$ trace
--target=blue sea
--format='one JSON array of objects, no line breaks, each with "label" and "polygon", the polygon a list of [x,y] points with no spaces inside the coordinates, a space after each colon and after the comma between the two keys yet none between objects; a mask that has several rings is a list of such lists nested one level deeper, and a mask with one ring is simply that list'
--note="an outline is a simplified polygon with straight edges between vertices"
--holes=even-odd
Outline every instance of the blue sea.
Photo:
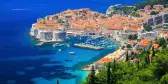
[{"label": "blue sea", "polygon": [[[84,81],[87,75],[87,71],[80,70],[82,67],[99,59],[111,52],[113,52],[120,46],[111,39],[104,38],[100,38],[94,39],[87,37],[71,37],[67,42],[61,43],[65,45],[58,47],[53,47],[52,44],[48,44],[39,47],[34,45],[38,42],[29,36],[28,33],[30,29],[32,23],[35,23],[37,18],[43,17],[50,14],[54,14],[63,11],[67,9],[90,8],[92,10],[100,12],[105,13],[106,9],[111,5],[118,4],[130,5],[141,1],[143,0],[79,0],[22,0],[0,0],[0,84],[55,84],[57,79],[59,79],[60,84],[78,84],[82,81]],[[73,46],[74,43],[86,42],[90,40],[106,48],[101,51],[78,48]],[[69,55],[69,52],[75,52],[75,55]],[[70,47],[65,46],[69,43]],[[105,44],[102,42],[106,42]]]}]

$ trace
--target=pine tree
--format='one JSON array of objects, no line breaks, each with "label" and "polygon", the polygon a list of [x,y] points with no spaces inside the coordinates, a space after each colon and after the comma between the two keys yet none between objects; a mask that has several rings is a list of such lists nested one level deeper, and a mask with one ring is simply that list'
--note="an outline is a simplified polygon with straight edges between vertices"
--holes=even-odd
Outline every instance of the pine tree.
[{"label": "pine tree", "polygon": [[57,78],[56,84],[59,84],[59,80]]},{"label": "pine tree", "polygon": [[144,51],[146,51],[145,47],[144,46]]},{"label": "pine tree", "polygon": [[150,54],[149,50],[147,53],[148,61],[148,63],[151,63]]},{"label": "pine tree", "polygon": [[111,72],[110,67],[110,63],[108,63],[107,72],[107,84],[111,84],[111,81],[110,83],[111,80],[110,81],[111,78]]},{"label": "pine tree", "polygon": [[140,62],[139,57],[137,63],[138,70],[140,70]]},{"label": "pine tree", "polygon": [[155,50],[153,45],[152,50],[152,56],[155,56]]},{"label": "pine tree", "polygon": [[149,54],[150,54],[148,50],[147,53],[147,55],[145,59],[146,64],[149,64],[150,63]]},{"label": "pine tree", "polygon": [[116,82],[115,69],[116,71],[116,60],[114,58],[114,61],[112,63],[112,67],[111,80],[111,84],[115,84]]},{"label": "pine tree", "polygon": [[126,58],[126,62],[130,60],[129,59],[128,51],[127,49]]},{"label": "pine tree", "polygon": [[114,74],[116,67],[116,61],[115,58],[112,64],[114,64],[112,66],[112,70]]},{"label": "pine tree", "polygon": [[90,74],[90,78],[88,84],[95,84],[95,73],[94,66],[92,64],[92,69]]}]

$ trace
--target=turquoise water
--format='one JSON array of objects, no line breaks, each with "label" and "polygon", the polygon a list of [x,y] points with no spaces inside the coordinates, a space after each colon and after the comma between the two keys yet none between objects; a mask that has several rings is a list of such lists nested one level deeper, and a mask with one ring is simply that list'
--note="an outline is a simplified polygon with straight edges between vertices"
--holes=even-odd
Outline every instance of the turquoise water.
[{"label": "turquoise water", "polygon": [[[59,78],[60,84],[67,84],[69,83],[74,84],[78,84],[82,81],[84,81],[87,75],[87,71],[84,71],[80,69],[86,65],[98,60],[110,52],[112,52],[116,50],[119,46],[111,39],[103,38],[93,39],[89,37],[85,37],[80,40],[81,39],[78,37],[74,38],[70,38],[68,42],[61,43],[66,45],[64,45],[60,47],[55,47],[51,46],[54,44],[48,44],[38,47],[40,49],[51,49],[52,53],[54,50],[54,53],[45,55],[33,56],[13,57],[7,58],[9,59],[4,59],[0,60],[1,63],[6,62],[3,64],[10,62],[14,62],[16,63],[12,65],[12,67],[16,67],[11,71],[13,71],[12,75],[13,74],[15,73],[14,77],[17,77],[15,78],[11,78],[10,82],[11,81],[19,82],[18,76],[19,77],[24,77],[30,75],[32,76],[26,81],[33,82],[36,84],[53,84],[57,81],[55,80]],[[74,47],[73,45],[74,43],[87,42],[88,39],[94,43],[97,44],[101,45],[103,43],[107,42],[105,46],[104,44],[104,50],[93,50],[81,48]],[[35,46],[36,42],[31,38],[29,39],[33,46]],[[70,55],[69,52],[75,52],[75,55]],[[67,47],[66,44],[69,44],[70,46],[71,47]],[[20,83],[15,83],[18,84],[22,84]],[[36,74],[34,77],[34,73]],[[58,50],[61,49],[61,51]],[[18,65],[19,63],[19,67]]]},{"label": "turquoise water", "polygon": [[[35,22],[37,18],[47,16],[45,15],[53,14],[69,9],[85,8],[89,8],[95,11],[105,13],[106,9],[111,5],[120,3],[121,4],[126,4],[130,5],[144,0],[79,0],[40,0],[0,0],[0,39],[1,37],[0,44],[0,83],[1,84],[55,84],[57,78],[58,80],[59,78],[60,84],[77,84],[85,79],[87,72],[80,70],[80,68],[97,60],[103,57],[110,52],[113,52],[119,46],[113,41],[108,39],[100,38],[93,41],[95,45],[102,45],[102,43],[107,42],[103,47],[106,49],[100,51],[94,50],[85,49],[74,47],[73,48],[72,44],[82,42],[86,42],[89,38],[85,37],[80,40],[80,37],[72,38],[64,44],[69,44],[72,46],[70,47],[63,46],[54,48],[51,44],[39,47],[35,46],[36,43],[37,42],[27,35],[30,30],[31,24]],[[76,52],[76,55],[69,55],[68,52]],[[61,48],[61,52],[57,51]]]}]

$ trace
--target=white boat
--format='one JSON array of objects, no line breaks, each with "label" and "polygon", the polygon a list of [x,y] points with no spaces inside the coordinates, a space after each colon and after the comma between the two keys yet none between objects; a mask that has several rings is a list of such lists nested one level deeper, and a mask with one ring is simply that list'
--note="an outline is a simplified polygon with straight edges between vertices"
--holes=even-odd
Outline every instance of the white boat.
[{"label": "white boat", "polygon": [[64,46],[64,44],[60,44],[59,46]]},{"label": "white boat", "polygon": [[57,51],[61,52],[63,50],[60,49]]},{"label": "white boat", "polygon": [[74,52],[69,52],[70,55],[74,55],[76,53]]},{"label": "white boat", "polygon": [[67,43],[67,47],[70,47],[69,43],[68,45]]},{"label": "white boat", "polygon": [[35,45],[39,46],[42,46],[44,43],[45,42],[41,42]]},{"label": "white boat", "polygon": [[59,43],[56,43],[52,46],[55,47],[59,46]]},{"label": "white boat", "polygon": [[65,45],[63,44],[56,43],[52,46],[55,47],[59,47]]}]

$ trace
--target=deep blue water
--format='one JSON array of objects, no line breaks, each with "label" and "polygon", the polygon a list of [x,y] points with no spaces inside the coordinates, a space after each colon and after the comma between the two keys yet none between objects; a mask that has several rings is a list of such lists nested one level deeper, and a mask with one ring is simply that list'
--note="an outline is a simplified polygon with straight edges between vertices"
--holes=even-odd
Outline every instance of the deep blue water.
[{"label": "deep blue water", "polygon": [[[104,13],[109,6],[113,4],[126,4],[130,5],[143,0],[79,0],[23,0],[0,0],[0,57],[0,84],[54,84],[57,78],[60,80],[60,84],[75,84],[84,79],[86,72],[79,70],[79,68],[94,61],[99,59],[108,53],[114,51],[117,47],[116,45],[112,40],[111,43],[116,46],[101,51],[97,51],[77,48],[72,46],[68,48],[64,47],[53,48],[52,45],[48,45],[40,47],[35,46],[35,42],[32,38],[28,36],[28,33],[32,23],[36,22],[36,18],[47,16],[45,15],[57,13],[65,10],[69,8],[72,9],[83,8],[87,8]],[[72,56],[67,53],[72,51],[77,53]],[[71,43],[73,41],[76,42],[76,39],[71,41],[67,43]],[[62,51],[58,53],[58,49],[62,49]],[[15,11],[12,9],[17,9]]]}]

